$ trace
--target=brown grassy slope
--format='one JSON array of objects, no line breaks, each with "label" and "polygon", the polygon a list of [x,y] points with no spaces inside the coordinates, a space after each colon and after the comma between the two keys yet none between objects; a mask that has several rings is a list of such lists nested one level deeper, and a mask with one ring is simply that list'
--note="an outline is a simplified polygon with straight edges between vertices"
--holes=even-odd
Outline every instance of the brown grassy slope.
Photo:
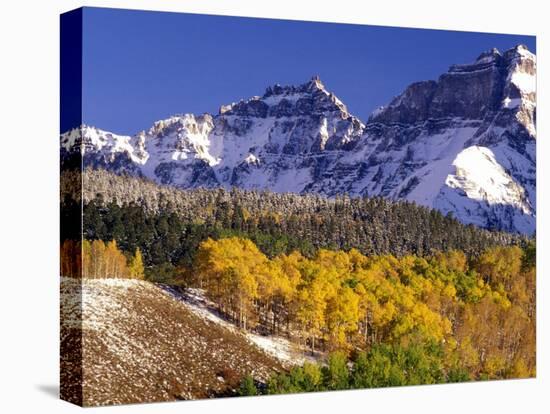
[{"label": "brown grassy slope", "polygon": [[[62,350],[66,349],[79,331],[77,298],[82,294],[82,319],[83,387],[82,403],[86,406],[205,398],[232,394],[242,376],[251,373],[257,380],[265,380],[272,372],[281,370],[280,363],[250,344],[243,336],[197,316],[163,290],[148,282],[133,280],[104,279],[82,281],[64,278],[61,285],[62,305]],[[70,370],[64,369],[70,362],[62,355],[62,381],[69,382],[74,378]],[[78,401],[77,395],[66,398]],[[75,392],[78,388],[66,388]]]}]

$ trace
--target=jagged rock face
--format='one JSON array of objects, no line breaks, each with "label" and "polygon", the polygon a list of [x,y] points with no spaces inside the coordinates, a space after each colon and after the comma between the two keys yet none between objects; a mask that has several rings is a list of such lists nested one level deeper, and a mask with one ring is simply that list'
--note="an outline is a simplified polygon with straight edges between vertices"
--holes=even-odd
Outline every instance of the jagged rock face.
[{"label": "jagged rock face", "polygon": [[534,101],[534,84],[536,72],[536,63],[533,55],[522,45],[501,54],[495,49],[481,54],[473,64],[459,65],[452,65],[447,73],[441,75],[438,81],[426,81],[412,84],[400,95],[392,100],[388,107],[377,111],[369,120],[384,123],[396,122],[403,123],[414,123],[438,118],[455,117],[466,119],[483,119],[490,113],[501,109],[505,99],[508,105],[516,99],[524,98]]},{"label": "jagged rock face", "polygon": [[494,50],[481,54],[473,64],[453,66],[436,81],[423,81],[412,84],[386,107],[376,110],[365,124],[349,113],[345,105],[324,87],[318,77],[300,86],[271,86],[262,95],[221,107],[217,115],[180,115],[155,123],[152,128],[133,137],[120,136],[88,127],[62,135],[62,160],[80,151],[85,165],[145,176],[158,182],[183,188],[233,186],[249,189],[268,189],[279,192],[315,192],[328,196],[344,193],[409,200],[453,214],[465,223],[529,234],[534,233],[536,207],[535,188],[536,58],[523,45],[502,53]]},{"label": "jagged rock face", "polygon": [[[453,214],[464,222],[486,227],[531,234],[535,231],[536,195],[535,121],[536,117],[536,58],[522,45],[501,54],[496,50],[482,54],[472,65],[454,65],[436,82],[426,82],[412,85],[401,95],[393,100],[388,107],[379,109],[370,118],[366,130],[367,135],[388,137],[390,142],[375,148],[374,154],[389,154],[385,148],[395,142],[398,149],[402,143],[410,143],[404,156],[392,152],[390,160],[403,160],[399,166],[380,165],[381,178],[368,182],[371,193],[394,198],[405,198]],[[380,191],[372,183],[381,184]]]}]

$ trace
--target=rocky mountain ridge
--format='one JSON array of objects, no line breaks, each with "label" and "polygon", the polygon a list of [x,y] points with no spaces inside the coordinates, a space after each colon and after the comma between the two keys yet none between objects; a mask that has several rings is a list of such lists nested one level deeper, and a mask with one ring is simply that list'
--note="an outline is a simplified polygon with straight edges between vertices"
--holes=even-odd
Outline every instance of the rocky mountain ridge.
[{"label": "rocky mountain ridge", "polygon": [[122,136],[85,125],[61,135],[62,164],[75,156],[82,157],[84,166],[149,178],[159,183],[184,188],[236,186],[247,189],[269,189],[276,192],[317,193],[331,197],[343,193],[355,196],[379,196],[395,199],[405,199],[452,214],[461,221],[484,227],[533,235],[536,218],[536,56],[520,45],[503,53],[493,50],[483,53],[472,64],[454,65],[436,81],[415,82],[385,107],[377,109],[366,123],[351,115],[342,101],[326,89],[318,76],[299,86],[270,86],[263,95],[220,107],[219,114],[179,115],[156,122],[150,129],[131,136]]}]

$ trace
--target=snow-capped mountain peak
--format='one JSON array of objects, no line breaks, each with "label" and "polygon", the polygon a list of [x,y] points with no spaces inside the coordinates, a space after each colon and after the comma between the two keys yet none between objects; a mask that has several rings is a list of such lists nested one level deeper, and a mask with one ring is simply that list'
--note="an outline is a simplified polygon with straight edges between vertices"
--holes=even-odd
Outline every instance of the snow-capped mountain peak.
[{"label": "snow-capped mountain peak", "polygon": [[268,189],[279,192],[315,192],[329,196],[343,193],[404,199],[451,213],[464,222],[486,227],[531,234],[535,228],[536,200],[535,187],[536,56],[523,45],[501,52],[495,49],[482,53],[473,63],[453,65],[436,80],[415,82],[385,106],[374,111],[366,124],[349,113],[344,103],[315,76],[303,84],[282,86],[278,84],[268,87],[264,94],[222,106],[216,115],[178,115],[156,122],[151,128],[132,137],[114,134],[85,126],[61,135],[63,160],[78,152],[83,157],[84,165],[148,177],[158,182],[183,188],[198,187],[238,186],[249,189]]},{"label": "snow-capped mountain peak", "polygon": [[257,96],[244,100],[226,105],[220,107],[219,115],[224,115],[251,116],[261,118],[273,117],[278,118],[287,117],[297,115],[304,115],[321,114],[335,112],[344,119],[350,117],[350,115],[344,103],[332,93],[327,90],[318,76],[313,76],[311,80],[303,84],[297,86],[291,85],[284,86],[277,84],[268,87],[262,96]]}]

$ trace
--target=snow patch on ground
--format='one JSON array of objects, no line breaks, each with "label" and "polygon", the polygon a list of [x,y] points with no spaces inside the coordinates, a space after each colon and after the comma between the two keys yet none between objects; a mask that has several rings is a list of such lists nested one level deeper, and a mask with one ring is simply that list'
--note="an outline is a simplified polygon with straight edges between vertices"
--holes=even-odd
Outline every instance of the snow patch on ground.
[{"label": "snow patch on ground", "polygon": [[222,395],[235,389],[235,381],[245,375],[252,375],[256,380],[264,382],[275,372],[279,372],[284,367],[282,363],[258,347],[229,325],[229,330],[219,324],[217,319],[211,317],[212,323],[194,313],[190,307],[157,285],[146,281],[123,279],[87,279],[61,278],[61,340],[63,352],[61,361],[63,381],[74,382],[74,358],[81,358],[85,406],[204,398]]},{"label": "snow patch on ground", "polygon": [[187,288],[183,294],[166,285],[162,287],[195,314],[204,319],[217,324],[235,332],[244,335],[248,341],[268,354],[278,359],[282,363],[286,365],[301,365],[306,361],[315,362],[319,360],[311,356],[305,354],[305,350],[301,350],[287,339],[279,336],[265,336],[253,332],[240,330],[233,324],[229,322],[218,312],[214,303],[205,298],[204,290],[193,288]]}]

